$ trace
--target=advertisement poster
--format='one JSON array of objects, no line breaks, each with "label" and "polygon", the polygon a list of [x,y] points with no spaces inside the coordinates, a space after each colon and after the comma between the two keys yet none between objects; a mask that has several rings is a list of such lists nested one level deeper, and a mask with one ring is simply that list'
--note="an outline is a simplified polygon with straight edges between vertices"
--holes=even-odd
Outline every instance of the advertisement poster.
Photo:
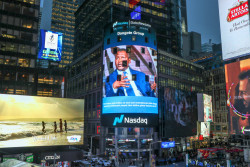
[{"label": "advertisement poster", "polygon": [[221,35],[221,39],[223,55],[223,60],[227,60],[246,55],[250,53],[250,42],[249,21],[249,14],[248,1],[246,0],[219,0],[219,11],[220,19]]},{"label": "advertisement poster", "polygon": [[49,31],[41,29],[40,31],[39,48],[38,59],[41,59],[55,61],[61,61],[62,49],[62,33],[58,32]]},{"label": "advertisement poster", "polygon": [[204,122],[213,122],[213,118],[212,107],[212,96],[204,94],[203,95],[204,112]]},{"label": "advertisement poster", "polygon": [[164,130],[166,133],[168,138],[169,137],[182,137],[196,135],[197,131],[198,110],[197,107],[197,98],[196,93],[189,92],[185,91],[183,91],[170,87],[166,87],[164,93],[165,111],[163,116],[165,120],[164,124]]},{"label": "advertisement poster", "polygon": [[15,147],[25,147],[44,146],[67,145],[83,145],[84,108],[84,100],[75,99],[57,98],[31,96],[9,95],[1,94],[0,97],[0,148]]},{"label": "advertisement poster", "polygon": [[203,135],[203,137],[209,137],[210,135],[210,122],[201,122],[201,135]]},{"label": "advertisement poster", "polygon": [[[155,37],[150,38],[156,34],[149,30],[148,24],[134,22],[117,22],[112,25],[112,32],[110,27],[106,28],[103,56],[103,63],[104,67],[103,78],[103,92],[102,115],[102,126],[142,126],[155,126],[157,123],[158,112],[157,83],[157,55]],[[142,26],[140,28],[133,26],[133,24]]]},{"label": "advertisement poster", "polygon": [[227,105],[230,111],[229,113],[230,115],[229,126],[230,124],[230,133],[233,134],[250,134],[250,127],[249,123],[250,111],[250,78],[250,59],[245,59],[247,60],[244,60],[225,65],[226,82],[227,98]]}]

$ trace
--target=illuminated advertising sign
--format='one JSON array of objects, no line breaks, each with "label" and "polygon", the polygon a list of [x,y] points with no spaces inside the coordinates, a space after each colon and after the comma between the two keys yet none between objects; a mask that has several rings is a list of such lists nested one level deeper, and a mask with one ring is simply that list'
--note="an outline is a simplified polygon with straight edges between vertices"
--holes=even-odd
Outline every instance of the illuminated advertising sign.
[{"label": "illuminated advertising sign", "polygon": [[129,0],[129,7],[132,8],[140,2],[140,0]]},{"label": "illuminated advertising sign", "polygon": [[227,96],[227,106],[229,107],[230,111],[229,113],[230,117],[229,124],[230,122],[230,133],[233,134],[250,134],[250,127],[249,122],[250,112],[249,114],[250,108],[250,75],[250,59],[245,59],[247,60],[244,60],[225,65],[226,84]]},{"label": "illuminated advertising sign", "polygon": [[175,147],[175,141],[171,141],[173,142],[162,142],[161,144],[161,148],[171,148]]},{"label": "illuminated advertising sign", "polygon": [[212,96],[205,94],[197,94],[198,106],[198,117],[200,122],[213,122],[212,104]]},{"label": "illuminated advertising sign", "polygon": [[223,56],[223,60],[226,60],[246,55],[250,53],[250,43],[249,22],[249,15],[248,2],[247,0],[243,1],[235,0],[219,0],[219,5],[220,21],[222,46]]},{"label": "illuminated advertising sign", "polygon": [[164,111],[165,109],[164,116],[165,120],[164,122],[165,126],[165,130],[167,133],[167,137],[171,138],[172,137],[184,137],[196,135],[197,131],[198,112],[197,111],[197,98],[196,93],[186,91],[182,91],[171,87],[165,87],[164,94],[164,100],[165,104],[163,107]]},{"label": "illuminated advertising sign", "polygon": [[132,12],[131,13],[131,19],[136,20],[141,20],[141,6],[139,6]]},{"label": "illuminated advertising sign", "polygon": [[103,92],[102,115],[102,126],[119,127],[132,127],[136,126],[141,127],[149,127],[156,126],[158,121],[158,110],[157,85],[156,81],[157,75],[157,62],[156,39],[156,34],[149,24],[138,22],[127,21],[129,22],[116,22],[106,27],[104,40],[103,63],[104,67],[103,80]]},{"label": "illuminated advertising sign", "polygon": [[0,94],[0,105],[2,106],[0,110],[0,148],[13,147],[27,147],[44,146],[67,145],[83,145],[83,128],[84,124],[83,120],[84,114],[84,100],[73,99],[59,98],[40,97],[34,96],[26,96],[12,95]]},{"label": "illuminated advertising sign", "polygon": [[203,137],[209,137],[210,135],[210,122],[201,122],[201,135],[203,135]]},{"label": "illuminated advertising sign", "polygon": [[45,30],[41,29],[40,32],[39,48],[38,59],[42,59],[54,61],[61,61],[62,47],[62,33],[50,31]]}]

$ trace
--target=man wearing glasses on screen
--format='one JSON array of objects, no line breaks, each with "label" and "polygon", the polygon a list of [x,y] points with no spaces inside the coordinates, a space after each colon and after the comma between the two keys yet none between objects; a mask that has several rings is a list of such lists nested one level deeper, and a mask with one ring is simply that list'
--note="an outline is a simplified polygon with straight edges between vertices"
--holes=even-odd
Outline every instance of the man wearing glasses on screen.
[{"label": "man wearing glasses on screen", "polygon": [[115,60],[116,70],[112,73],[110,75],[105,85],[106,91],[106,97],[117,96],[146,96],[155,97],[156,84],[155,82],[151,85],[147,80],[146,82],[146,77],[144,73],[142,72],[137,71],[130,68],[129,65],[131,62],[131,60],[128,53],[127,53],[125,49],[120,49],[115,56]]}]

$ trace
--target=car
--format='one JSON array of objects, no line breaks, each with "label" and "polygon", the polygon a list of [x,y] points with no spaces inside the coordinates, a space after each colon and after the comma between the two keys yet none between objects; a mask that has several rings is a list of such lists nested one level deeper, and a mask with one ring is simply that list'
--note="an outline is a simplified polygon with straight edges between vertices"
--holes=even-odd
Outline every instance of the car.
[{"label": "car", "polygon": [[103,165],[107,167],[111,166],[111,161],[109,161],[103,160]]}]

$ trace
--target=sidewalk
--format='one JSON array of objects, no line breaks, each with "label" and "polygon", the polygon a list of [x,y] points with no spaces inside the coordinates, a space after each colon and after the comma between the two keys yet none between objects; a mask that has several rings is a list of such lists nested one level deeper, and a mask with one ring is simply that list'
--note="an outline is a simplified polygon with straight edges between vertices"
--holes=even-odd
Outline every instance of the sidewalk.
[{"label": "sidewalk", "polygon": [[[168,165],[162,165],[156,167],[185,167],[185,162],[179,162],[174,164]],[[120,163],[119,167],[129,167],[129,165],[125,163],[121,164]],[[150,167],[148,163],[147,164],[146,162],[145,167]]]}]

